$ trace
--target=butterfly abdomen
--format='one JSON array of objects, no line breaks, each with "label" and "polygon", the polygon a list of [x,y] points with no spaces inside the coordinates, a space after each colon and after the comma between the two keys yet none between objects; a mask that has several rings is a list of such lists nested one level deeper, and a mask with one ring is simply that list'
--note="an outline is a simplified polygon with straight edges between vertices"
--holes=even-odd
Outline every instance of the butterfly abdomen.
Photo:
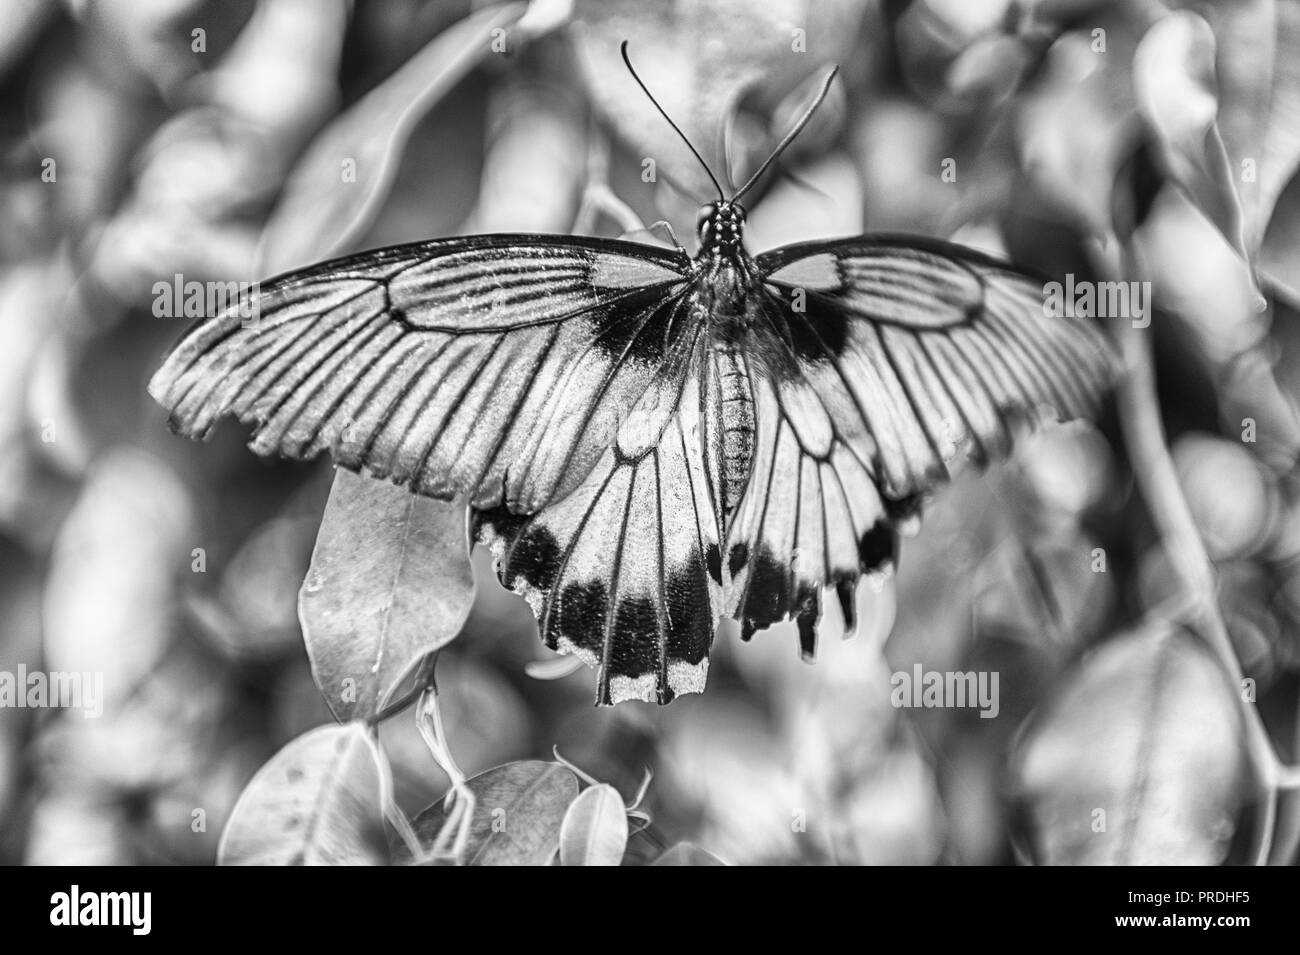
[{"label": "butterfly abdomen", "polygon": [[749,481],[755,445],[755,421],[754,398],[746,359],[738,347],[728,342],[716,342],[713,347],[717,401],[710,410],[717,418],[711,429],[719,438],[722,473],[718,475],[724,513],[730,514],[738,504]]}]

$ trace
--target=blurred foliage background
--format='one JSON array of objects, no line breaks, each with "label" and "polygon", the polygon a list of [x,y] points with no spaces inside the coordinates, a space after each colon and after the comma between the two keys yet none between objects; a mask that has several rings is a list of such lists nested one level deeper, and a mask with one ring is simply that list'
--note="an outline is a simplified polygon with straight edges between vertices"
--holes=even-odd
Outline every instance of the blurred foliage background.
[{"label": "blurred foliage background", "polygon": [[[707,694],[656,707],[594,708],[591,672],[538,681],[524,667],[546,656],[524,603],[500,589],[482,552],[470,619],[439,661],[439,681],[452,752],[467,772],[558,751],[630,798],[651,766],[648,804],[659,840],[691,839],[730,862],[955,863],[1295,860],[1300,818],[1286,788],[1296,746],[1300,523],[1294,483],[1300,380],[1300,5],[1282,0],[1164,3],[1153,0],[813,0],[482,4],[443,0],[1,0],[0,30],[0,668],[103,672],[104,714],[0,708],[0,863],[210,863],[235,798],[259,766],[288,740],[331,719],[308,669],[296,605],[331,482],[331,467],[257,460],[231,423],[202,446],[172,438],[143,386],[189,319],[157,317],[155,283],[255,280],[344,251],[449,234],[491,231],[619,233],[664,218],[687,238],[708,182],[620,65],[623,38],[651,89],[712,163],[743,180],[782,135],[834,62],[842,69],[830,100],[750,207],[750,248],[873,230],[955,238],[1046,274],[1150,281],[1157,310],[1138,347],[1152,355],[1175,481],[1150,484],[1188,513],[1212,564],[1212,592],[1189,594],[1181,561],[1198,559],[1152,517],[1135,448],[1161,456],[1162,438],[1120,406],[1100,422],[1045,430],[985,475],[966,474],[936,496],[892,583],[861,591],[858,635],[842,642],[828,623],[816,665],[801,664],[794,632],[778,626],[742,646],[730,621],[720,627]],[[1000,714],[892,707],[889,674],[914,667],[1000,673]],[[408,718],[382,729],[401,805],[413,814],[448,787]],[[1201,631],[1221,625],[1241,673]]]}]

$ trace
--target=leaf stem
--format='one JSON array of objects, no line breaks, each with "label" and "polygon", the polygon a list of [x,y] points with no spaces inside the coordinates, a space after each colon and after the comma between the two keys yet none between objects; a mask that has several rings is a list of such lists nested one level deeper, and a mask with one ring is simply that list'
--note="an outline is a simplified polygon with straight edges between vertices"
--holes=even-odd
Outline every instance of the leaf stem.
[{"label": "leaf stem", "polygon": [[574,234],[589,234],[593,233],[602,214],[617,223],[624,233],[645,231],[646,227],[635,211],[612,190],[608,183],[609,173],[609,141],[599,130],[593,129],[589,149],[587,167],[587,181],[570,231]]},{"label": "leaf stem", "polygon": [[425,686],[421,693],[417,716],[417,727],[434,759],[450,780],[452,788],[447,797],[447,816],[446,821],[425,858],[449,858],[461,864],[471,831],[476,799],[468,785],[466,776],[460,769],[451,753],[441,712],[436,684],[434,666],[432,662],[428,668]]},{"label": "leaf stem", "polygon": [[[1235,686],[1240,687],[1244,676],[1216,601],[1217,583],[1215,573],[1182,490],[1167,446],[1155,390],[1155,375],[1148,336],[1140,328],[1125,326],[1119,336],[1125,371],[1118,390],[1121,418],[1126,444],[1136,478],[1161,539],[1162,546],[1183,587],[1194,627],[1212,649]],[[1243,702],[1246,747],[1249,760],[1266,795],[1254,850],[1255,865],[1264,865],[1268,860],[1277,815],[1276,792],[1284,771],[1256,707]]]},{"label": "leaf stem", "polygon": [[368,736],[377,764],[384,768],[379,772],[380,788],[380,797],[385,817],[400,837],[413,858],[419,859],[423,851],[418,838],[405,813],[396,802],[395,794],[391,772],[388,768],[386,758],[379,743],[377,722],[367,725]]}]

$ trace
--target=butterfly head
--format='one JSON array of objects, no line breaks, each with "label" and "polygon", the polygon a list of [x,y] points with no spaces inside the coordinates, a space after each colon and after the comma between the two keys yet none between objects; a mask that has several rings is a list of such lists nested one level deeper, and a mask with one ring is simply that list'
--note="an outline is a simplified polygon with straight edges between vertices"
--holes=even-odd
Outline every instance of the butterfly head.
[{"label": "butterfly head", "polygon": [[701,209],[697,218],[697,236],[701,253],[711,251],[729,253],[734,253],[742,247],[744,226],[746,211],[739,203],[724,199],[707,203]]},{"label": "butterfly head", "polygon": [[697,233],[700,253],[716,256],[721,252],[734,259],[743,249],[743,226],[745,219],[745,209],[737,201],[753,187],[803,129],[826,96],[839,67],[832,69],[826,78],[819,93],[801,117],[744,184],[727,198],[717,177],[697,149],[655,98],[632,65],[628,52],[628,41],[624,40],[619,48],[628,71],[660,114],[688,148],[703,169],[717,193],[718,199],[703,205],[697,220]]}]

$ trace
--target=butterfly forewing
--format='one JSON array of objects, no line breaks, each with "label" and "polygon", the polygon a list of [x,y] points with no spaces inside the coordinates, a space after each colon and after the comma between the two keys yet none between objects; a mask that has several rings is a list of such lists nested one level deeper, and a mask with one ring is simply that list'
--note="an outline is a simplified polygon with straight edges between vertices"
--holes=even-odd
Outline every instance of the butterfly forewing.
[{"label": "butterfly forewing", "polygon": [[[1007,452],[1012,422],[1048,407],[1063,419],[1093,413],[1114,372],[1114,358],[1101,330],[1089,319],[1052,316],[1043,309],[1042,282],[970,250],[933,240],[882,237],[785,247],[757,257],[777,306],[765,310],[774,322],[785,322],[794,340],[807,342],[790,369],[793,382],[834,399],[828,401],[838,432],[874,462],[874,474],[888,498],[901,499],[929,489],[966,456],[982,462]],[[816,275],[819,284],[799,287],[789,279]],[[792,299],[800,288],[807,306],[795,307]],[[797,385],[783,382],[786,392]]]},{"label": "butterfly forewing", "polygon": [[650,317],[682,288],[687,260],[653,248],[609,241],[520,236],[490,236],[417,244],[344,259],[263,284],[251,320],[233,310],[199,326],[183,339],[149,385],[181,434],[202,435],[226,412],[257,425],[253,449],[303,459],[327,449],[341,463],[445,499],[467,494],[475,505],[535,510],[575,488],[659,371],[670,329]]}]

